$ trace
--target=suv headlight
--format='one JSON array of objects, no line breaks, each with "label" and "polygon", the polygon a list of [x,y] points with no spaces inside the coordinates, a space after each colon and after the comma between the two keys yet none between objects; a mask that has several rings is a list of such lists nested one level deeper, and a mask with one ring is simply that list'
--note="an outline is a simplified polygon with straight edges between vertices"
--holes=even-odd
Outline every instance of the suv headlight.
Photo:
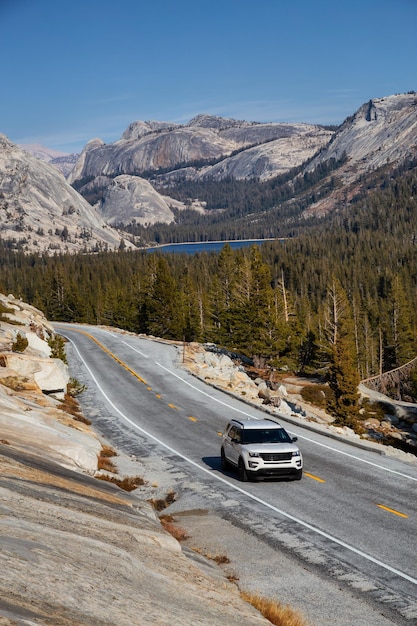
[{"label": "suv headlight", "polygon": [[260,455],[259,453],[255,452],[249,452],[248,455],[249,453],[249,457],[259,457]]},{"label": "suv headlight", "polygon": [[293,451],[292,454],[293,457],[300,457],[301,455],[299,450],[295,451]]}]

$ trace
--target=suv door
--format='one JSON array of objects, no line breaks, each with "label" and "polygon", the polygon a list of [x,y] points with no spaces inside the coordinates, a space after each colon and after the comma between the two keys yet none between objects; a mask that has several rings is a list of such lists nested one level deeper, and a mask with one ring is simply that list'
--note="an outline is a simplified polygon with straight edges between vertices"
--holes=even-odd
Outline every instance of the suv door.
[{"label": "suv door", "polygon": [[227,435],[224,440],[224,447],[225,453],[227,460],[231,462],[237,466],[240,452],[241,433],[241,429],[236,425],[232,425],[227,433]]}]

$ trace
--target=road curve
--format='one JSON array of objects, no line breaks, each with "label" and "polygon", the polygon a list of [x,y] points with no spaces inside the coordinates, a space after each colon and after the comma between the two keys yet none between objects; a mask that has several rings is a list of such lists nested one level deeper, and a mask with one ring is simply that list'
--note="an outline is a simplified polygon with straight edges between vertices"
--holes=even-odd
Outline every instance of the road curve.
[{"label": "road curve", "polygon": [[318,568],[327,576],[333,576],[365,591],[372,602],[380,602],[393,617],[392,623],[407,624],[417,618],[417,571],[414,545],[417,527],[417,466],[336,440],[279,419],[288,431],[298,437],[304,460],[304,478],[299,482],[276,480],[243,485],[233,473],[223,473],[220,468],[219,435],[230,417],[265,418],[265,413],[204,384],[181,368],[181,348],[140,337],[89,326],[54,324],[56,330],[69,339],[73,347],[70,366],[75,376],[94,390],[99,427],[108,438],[125,444],[139,456],[146,442],[158,447],[162,457],[170,458],[190,481],[200,481],[211,494],[217,507],[226,506],[230,516],[230,501],[237,502],[242,525],[267,542],[277,545]]}]

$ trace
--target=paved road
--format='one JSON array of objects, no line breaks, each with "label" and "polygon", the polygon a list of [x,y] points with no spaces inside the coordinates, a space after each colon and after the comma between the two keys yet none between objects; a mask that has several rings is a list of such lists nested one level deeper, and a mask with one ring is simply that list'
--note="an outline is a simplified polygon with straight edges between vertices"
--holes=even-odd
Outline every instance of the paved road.
[{"label": "paved road", "polygon": [[220,468],[219,435],[230,417],[265,417],[264,413],[206,385],[178,366],[182,349],[155,341],[96,328],[57,324],[56,329],[71,340],[73,347],[71,366],[79,379],[95,389],[97,414],[101,415],[100,427],[109,438],[125,444],[139,456],[145,441],[160,448],[161,459],[173,459],[186,480],[203,483],[207,498],[212,499],[216,506],[230,507],[232,502],[238,502],[242,525],[270,544],[278,545],[319,568],[322,574],[333,576],[366,593],[373,602],[381,602],[394,615],[398,612],[401,617],[391,623],[412,623],[417,617],[417,566],[415,545],[417,525],[417,467],[398,460],[328,438],[299,426],[280,420],[290,433],[298,436],[304,459],[304,478],[299,482],[279,480],[242,484],[233,473],[223,473]]}]

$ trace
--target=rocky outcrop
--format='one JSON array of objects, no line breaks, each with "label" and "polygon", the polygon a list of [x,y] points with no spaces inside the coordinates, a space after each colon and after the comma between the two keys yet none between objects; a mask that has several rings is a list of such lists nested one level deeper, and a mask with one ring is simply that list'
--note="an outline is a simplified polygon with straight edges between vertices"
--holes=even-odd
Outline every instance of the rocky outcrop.
[{"label": "rocky outcrop", "polygon": [[57,398],[62,399],[67,387],[69,379],[68,369],[61,359],[51,358],[51,348],[48,341],[55,335],[53,328],[38,309],[15,298],[11,294],[7,297],[0,293],[0,361],[1,365],[0,375],[3,379],[13,376],[13,373],[24,379],[32,381],[42,393],[53,394]]},{"label": "rocky outcrop", "polygon": [[41,312],[35,308],[13,297],[0,294],[0,438],[16,448],[34,454],[44,455],[65,467],[78,468],[90,473],[95,472],[97,468],[97,456],[101,448],[99,441],[85,424],[64,413],[62,409],[62,404],[70,378],[68,369],[61,359],[51,358],[50,341],[55,335],[52,327]]},{"label": "rocky outcrop", "polygon": [[111,225],[127,225],[133,222],[138,224],[147,225],[154,223],[157,215],[157,222],[170,223],[174,221],[173,207],[180,210],[186,208],[183,203],[157,193],[150,183],[146,180],[137,176],[121,175],[113,179],[104,191],[102,199],[97,205],[97,210],[106,222]]},{"label": "rocky outcrop", "polygon": [[[299,124],[296,132],[291,128],[292,133],[287,129],[280,129],[281,137],[262,142],[262,129],[269,126],[259,124],[260,128],[238,129],[234,130],[236,138],[240,138],[242,142],[248,142],[247,148],[221,160],[217,164],[198,167],[185,167],[156,176],[155,181],[160,185],[168,187],[173,186],[178,182],[191,181],[197,181],[206,179],[221,180],[227,178],[242,180],[254,178],[264,181],[287,172],[292,169],[297,167],[316,154],[319,149],[326,145],[333,133],[323,129],[318,133],[317,127]],[[251,145],[251,139],[254,143],[260,145]],[[251,134],[251,130],[256,131]]]},{"label": "rocky outcrop", "polygon": [[48,342],[55,335],[52,327],[42,315],[41,312],[10,295],[6,297],[0,293],[0,306],[1,310],[0,325],[0,377],[4,380],[9,380],[15,376],[26,381],[31,381],[32,388],[37,388],[41,393],[53,394],[55,398],[63,399],[69,379],[68,369],[61,359],[51,357],[51,348]]},{"label": "rocky outcrop", "polygon": [[384,98],[374,99],[363,105],[352,117],[348,118],[335,134],[327,147],[309,164],[308,169],[313,170],[320,164],[332,158],[337,160],[346,155],[351,169],[361,161],[361,172],[372,170],[389,162],[393,163],[413,154],[417,156],[417,93],[388,96]]},{"label": "rocky outcrop", "polygon": [[160,169],[173,169],[183,164],[195,161],[217,159],[239,147],[235,142],[224,138],[212,129],[194,128],[182,126],[167,130],[158,130],[141,135],[134,140],[131,139],[132,131],[128,134],[128,139],[121,139],[114,143],[107,145],[93,145],[89,143],[81,155],[82,167],[77,164],[68,179],[71,184],[83,179],[87,180],[100,175],[113,176],[121,174],[140,175],[146,172],[156,172]]},{"label": "rocky outcrop", "polygon": [[267,405],[271,411],[284,415],[297,415],[301,418],[306,416],[299,406],[288,404],[287,399],[287,392],[283,385],[273,389],[260,379],[252,380],[245,371],[244,367],[238,364],[227,354],[213,352],[210,347],[206,350],[199,344],[190,344],[186,351],[187,358],[185,359],[186,367],[205,381],[227,392],[235,394],[248,402],[259,405]]},{"label": "rocky outcrop", "polygon": [[409,93],[390,96],[371,100],[363,105],[355,114],[347,118],[341,127],[337,130],[329,144],[309,163],[306,169],[311,172],[331,159],[346,161],[335,173],[336,187],[334,191],[310,205],[304,212],[305,217],[312,215],[322,217],[336,208],[345,205],[359,193],[361,189],[366,189],[367,176],[378,168],[383,166],[395,168],[405,160],[414,160],[417,156],[417,93]]},{"label": "rocky outcrop", "polygon": [[[0,135],[0,208],[1,214],[0,235],[3,240],[14,240],[19,247],[29,251],[63,252],[90,251],[96,249],[118,249],[123,236],[107,225],[93,207],[87,202],[68,184],[63,175],[51,165],[36,158],[22,149],[14,145],[4,136]],[[125,241],[125,247],[132,245]]]}]

